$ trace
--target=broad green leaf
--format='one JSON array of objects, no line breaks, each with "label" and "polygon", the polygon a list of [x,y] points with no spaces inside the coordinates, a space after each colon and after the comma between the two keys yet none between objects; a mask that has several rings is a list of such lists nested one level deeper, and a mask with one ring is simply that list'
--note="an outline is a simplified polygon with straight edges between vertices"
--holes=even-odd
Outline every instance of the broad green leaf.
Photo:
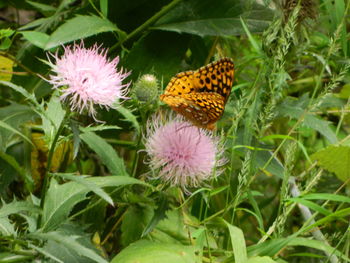
[{"label": "broad green leaf", "polygon": [[0,55],[0,80],[7,81],[11,81],[12,77],[13,66],[14,62],[10,59],[6,57]]},{"label": "broad green leaf", "polygon": [[350,146],[339,146],[331,145],[326,148],[322,150],[317,152],[311,156],[312,159],[318,161],[318,165],[327,170],[331,172],[334,172],[339,179],[345,182],[350,178]]},{"label": "broad green leaf", "polygon": [[90,132],[85,132],[87,133],[80,134],[80,138],[93,150],[97,153],[101,160],[107,167],[112,174],[117,175],[128,175],[125,169],[125,167],[123,159],[118,156],[116,152],[111,145],[107,143],[104,139],[94,133]]},{"label": "broad green leaf", "polygon": [[[43,209],[42,222],[41,226],[43,231],[49,231],[57,228],[62,223],[67,220],[69,214],[74,206],[79,202],[86,199],[86,194],[92,190],[81,184],[74,182],[70,182],[60,185],[56,181],[53,177],[51,183],[46,196]],[[133,184],[137,184],[148,185],[143,182],[133,178],[125,176],[106,176],[104,177],[96,177],[86,178],[87,181],[99,187],[117,187],[129,185]]]},{"label": "broad green leaf", "polygon": [[260,256],[256,257],[253,257],[248,259],[245,263],[276,263],[276,261],[275,261],[271,258],[266,256],[262,257],[258,257]]},{"label": "broad green leaf", "polygon": [[124,214],[122,223],[121,228],[121,244],[125,247],[136,241],[140,239],[143,232],[148,222],[150,221],[153,214],[153,210],[150,206],[142,205],[143,206],[135,205],[131,205]]},{"label": "broad green leaf", "polygon": [[166,217],[166,211],[169,210],[169,203],[166,197],[162,194],[161,194],[158,201],[157,208],[154,212],[153,218],[149,221],[148,225],[143,229],[142,237],[146,236],[149,232],[151,232],[154,228],[159,222],[160,221]]},{"label": "broad green leaf", "polygon": [[229,230],[231,241],[231,243],[233,250],[235,261],[235,263],[245,263],[247,260],[247,254],[245,241],[244,237],[243,232],[241,229],[234,226],[225,221],[224,221]]},{"label": "broad green leaf", "polygon": [[41,32],[33,31],[22,31],[21,33],[25,39],[34,45],[42,49],[44,49],[49,39],[49,35],[46,34]]},{"label": "broad green leaf", "polygon": [[73,250],[80,255],[83,256],[100,263],[107,263],[107,261],[100,256],[93,250],[84,246],[77,241],[77,237],[76,237],[72,235],[68,236],[58,232],[38,233],[39,232],[31,234],[32,238],[33,237],[39,238],[45,240],[52,240],[63,245],[68,248]]},{"label": "broad green leaf", "polygon": [[159,78],[163,77],[165,83],[170,80],[170,78],[181,70],[180,66],[183,57],[187,49],[191,39],[189,35],[185,34],[178,34],[170,32],[150,32],[150,33],[140,38],[133,46],[123,62],[126,68],[132,69],[132,77],[135,81],[140,75],[154,73]]},{"label": "broad green leaf", "polygon": [[86,180],[86,179],[90,177],[80,176],[82,175],[78,176],[75,174],[69,174],[56,173],[52,174],[55,175],[64,179],[67,180],[73,181],[84,186],[88,189],[95,193],[95,194],[99,196],[103,199],[108,203],[113,206],[114,206],[113,200],[111,198],[103,189],[90,181]]},{"label": "broad green leaf", "polygon": [[222,0],[214,5],[210,1],[191,0],[193,1],[184,1],[158,21],[157,22],[153,29],[171,31],[179,33],[187,33],[202,36],[221,36],[240,35],[245,33],[239,17],[243,17],[243,18],[251,32],[262,32],[269,24],[273,17],[273,12],[264,6],[257,4],[246,5],[243,1],[227,0]]},{"label": "broad green leaf", "polygon": [[104,32],[108,32],[115,31],[120,32],[120,30],[112,23],[109,20],[94,16],[79,15],[67,21],[53,32],[48,41],[45,48],[46,50],[76,40],[84,39],[84,38]]},{"label": "broad green leaf", "polygon": [[184,217],[180,210],[168,210],[166,213],[166,217],[158,223],[156,227],[149,234],[152,238],[152,240],[165,243],[179,243],[177,242],[187,243],[188,239],[188,233],[189,229],[185,226],[184,221]]},{"label": "broad green leaf", "polygon": [[120,252],[117,256],[112,259],[111,263],[136,263],[134,262],[143,263],[196,263],[196,258],[194,248],[192,247],[175,244],[158,243],[144,240],[140,240],[132,244]]},{"label": "broad green leaf", "polygon": [[[244,30],[241,23],[240,18],[211,18],[203,20],[197,20],[181,22],[168,24],[152,27],[154,29],[169,31],[180,33],[187,33],[197,35],[202,37],[207,36],[223,36],[240,35],[244,34]],[[247,26],[251,32],[261,32],[269,26],[269,21],[265,21],[256,19],[245,19]]]}]

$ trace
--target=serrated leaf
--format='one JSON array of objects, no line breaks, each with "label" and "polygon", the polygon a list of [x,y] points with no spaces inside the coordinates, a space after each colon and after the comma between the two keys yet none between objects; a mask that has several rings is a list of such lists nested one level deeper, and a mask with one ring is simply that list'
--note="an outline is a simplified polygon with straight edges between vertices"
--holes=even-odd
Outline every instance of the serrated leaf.
[{"label": "serrated leaf", "polygon": [[[43,231],[49,231],[55,229],[67,219],[70,212],[73,207],[79,202],[85,199],[87,193],[92,190],[81,184],[74,182],[70,182],[60,185],[56,181],[53,177],[52,177],[50,186],[47,192],[43,209],[41,226]],[[86,180],[99,187],[116,187],[129,185],[133,184],[137,184],[148,185],[143,182],[133,178],[125,176],[106,176],[104,177],[94,177],[86,178]]]},{"label": "serrated leaf", "polygon": [[124,116],[126,121],[132,122],[131,123],[135,129],[139,134],[140,130],[140,127],[137,119],[135,115],[128,109],[120,105],[117,108],[116,106],[116,110]]},{"label": "serrated leaf", "polygon": [[107,167],[112,174],[117,175],[123,175],[127,176],[128,175],[126,171],[123,159],[118,156],[116,152],[111,145],[107,143],[104,139],[94,133],[90,132],[85,132],[87,133],[80,134],[80,138],[93,150],[97,153],[101,160]]},{"label": "serrated leaf", "polygon": [[77,254],[88,258],[94,261],[94,262],[107,263],[107,261],[100,256],[93,250],[84,246],[77,241],[77,237],[72,235],[68,236],[61,234],[63,233],[55,232],[49,232],[47,233],[39,233],[31,234],[31,236],[45,240],[52,240],[61,244],[70,249],[74,250]]},{"label": "serrated leaf", "polygon": [[12,214],[16,214],[24,212],[24,211],[29,212],[36,213],[40,212],[40,209],[32,204],[26,201],[13,201],[9,203],[2,203],[2,207],[0,209],[0,218],[5,217],[6,217]]},{"label": "serrated leaf", "polygon": [[165,263],[163,262],[172,263],[192,263],[196,262],[195,252],[193,247],[185,246],[174,244],[158,243],[144,240],[140,240],[132,244],[120,252],[117,256],[112,259],[111,263],[132,263],[136,262],[145,263]]},{"label": "serrated leaf", "polygon": [[340,146],[330,145],[324,149],[312,155],[311,158],[318,161],[318,165],[327,170],[331,172],[334,172],[339,179],[345,182],[350,178],[350,146]]},{"label": "serrated leaf", "polygon": [[0,80],[0,84],[7,86],[20,93],[27,99],[36,106],[40,106],[37,102],[37,101],[34,95],[29,93],[29,92],[22,87],[20,86],[18,86],[10,82],[6,81],[4,81]]},{"label": "serrated leaf", "polygon": [[7,217],[0,218],[0,232],[2,235],[3,236],[16,236],[16,232],[14,228],[14,226]]},{"label": "serrated leaf", "polygon": [[108,203],[113,206],[114,206],[113,200],[111,198],[103,189],[90,181],[86,180],[89,177],[81,176],[82,175],[78,176],[73,174],[66,174],[58,173],[54,173],[54,175],[62,178],[66,180],[69,179],[67,180],[73,181],[84,186],[88,189],[93,192],[97,195],[101,197],[103,199]]},{"label": "serrated leaf", "polygon": [[108,20],[95,16],[87,16],[79,15],[67,21],[53,32],[48,41],[45,48],[47,50],[72,41],[81,39],[104,32],[109,32],[114,31],[121,32],[115,25]]},{"label": "serrated leaf", "polygon": [[32,44],[42,49],[44,49],[50,37],[50,36],[42,32],[32,31],[22,31],[21,33],[25,39],[31,43]]}]

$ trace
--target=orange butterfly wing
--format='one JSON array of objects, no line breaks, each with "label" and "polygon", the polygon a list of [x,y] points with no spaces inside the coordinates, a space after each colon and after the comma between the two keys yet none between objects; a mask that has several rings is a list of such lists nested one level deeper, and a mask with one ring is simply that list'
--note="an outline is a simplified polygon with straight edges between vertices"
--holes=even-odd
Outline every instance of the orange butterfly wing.
[{"label": "orange butterfly wing", "polygon": [[196,71],[189,71],[180,73],[171,79],[160,99],[166,103],[175,111],[179,113],[198,126],[210,129],[214,129],[214,123],[220,118],[224,111],[225,105],[231,92],[234,76],[234,65],[231,59],[225,58],[200,68]]}]

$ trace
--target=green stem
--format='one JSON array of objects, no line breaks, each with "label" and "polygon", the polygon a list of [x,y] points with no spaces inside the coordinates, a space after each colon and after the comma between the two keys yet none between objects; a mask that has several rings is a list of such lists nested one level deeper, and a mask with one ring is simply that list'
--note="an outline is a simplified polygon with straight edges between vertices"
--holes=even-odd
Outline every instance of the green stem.
[{"label": "green stem", "polygon": [[[60,135],[68,118],[70,112],[68,109],[64,118],[60,125],[54,138],[49,151],[48,156],[46,171],[44,176],[43,183],[41,191],[41,198],[40,205],[41,209],[43,208],[45,201],[46,192],[47,192],[49,184],[50,179],[49,174],[51,168],[54,151]],[[39,216],[38,223],[38,227],[40,227],[42,218],[43,217]]]},{"label": "green stem", "polygon": [[129,40],[148,28],[149,27],[154,24],[157,20],[173,8],[179,3],[184,0],[174,0],[165,6],[158,12],[150,18],[144,23],[129,34],[127,35],[125,39],[122,39],[116,44],[112,47],[111,46],[110,51],[112,51],[116,49],[116,48],[120,46],[125,42]]}]

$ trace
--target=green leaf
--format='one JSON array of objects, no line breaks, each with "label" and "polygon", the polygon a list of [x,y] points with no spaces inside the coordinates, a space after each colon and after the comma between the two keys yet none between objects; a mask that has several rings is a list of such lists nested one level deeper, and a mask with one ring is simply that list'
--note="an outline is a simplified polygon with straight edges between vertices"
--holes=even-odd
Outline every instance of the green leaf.
[{"label": "green leaf", "polygon": [[62,234],[58,232],[50,232],[46,233],[34,233],[30,235],[30,236],[38,238],[45,240],[52,240],[58,243],[62,244],[66,247],[73,250],[80,255],[88,258],[92,260],[94,260],[94,262],[107,263],[107,261],[100,256],[94,251],[84,246],[77,241],[75,236],[67,236]]},{"label": "green leaf", "polygon": [[298,119],[302,117],[304,118],[303,123],[304,125],[309,127],[317,131],[328,139],[330,143],[336,143],[338,140],[334,132],[330,127],[330,123],[324,120],[317,116],[315,116],[309,113],[306,113],[305,109],[309,101],[307,96],[309,95],[305,95],[300,98],[296,100],[288,96],[277,108],[278,111],[281,116],[287,116],[294,119]]},{"label": "green leaf", "polygon": [[27,0],[26,3],[30,4],[31,5],[43,14],[46,15],[47,15],[54,13],[58,9],[51,5],[42,4],[44,3],[39,3]]},{"label": "green leaf", "polygon": [[303,195],[302,197],[303,199],[312,200],[326,200],[339,202],[343,202],[350,203],[350,198],[345,196],[333,194],[325,193],[313,193],[311,194]]},{"label": "green leaf", "polygon": [[62,107],[62,105],[59,98],[57,94],[57,92],[55,92],[52,96],[46,108],[45,113],[41,115],[42,121],[42,126],[45,134],[45,138],[48,143],[49,147],[50,148],[56,134],[63,120],[65,115],[65,111]]},{"label": "green leaf", "polygon": [[[36,113],[29,107],[24,105],[16,104],[13,104],[0,108],[0,120],[2,120],[15,129],[19,129],[24,123],[34,119],[36,117],[37,117]],[[11,143],[11,137],[15,134],[11,131],[2,129],[0,133],[0,149],[2,149],[6,150],[6,149]]]},{"label": "green leaf", "polygon": [[[3,236],[16,236],[16,233],[14,225],[11,223],[9,218],[5,217],[6,218],[2,217],[4,218],[0,218],[0,232],[2,235]],[[1,260],[0,262],[2,262]]]},{"label": "green leaf", "polygon": [[140,133],[140,128],[139,123],[136,117],[132,112],[132,111],[120,105],[119,105],[114,109],[116,110],[124,116],[126,121],[132,122],[131,123],[137,132]]},{"label": "green leaf", "polygon": [[25,201],[13,201],[9,203],[2,203],[2,207],[0,209],[0,218],[6,217],[12,214],[19,214],[23,212],[27,212],[36,213],[40,212],[40,209],[29,202]]},{"label": "green leaf", "polygon": [[256,257],[253,257],[248,259],[245,263],[276,263],[276,261],[275,261],[271,258],[266,256],[262,257],[258,257],[260,256]]},{"label": "green leaf", "polygon": [[23,134],[18,131],[6,123],[0,120],[0,131],[1,129],[1,128],[6,129],[12,132],[13,133],[18,135],[28,142],[30,144],[33,146],[34,146],[29,138],[27,137]]},{"label": "green leaf", "polygon": [[153,209],[149,206],[145,206],[131,205],[124,214],[121,229],[122,232],[121,237],[121,244],[125,247],[138,240],[139,240],[148,222],[150,221],[153,214]]},{"label": "green leaf", "polygon": [[334,172],[339,179],[345,182],[350,178],[350,146],[340,146],[330,145],[324,149],[313,154],[311,158],[318,161],[318,165],[327,170],[331,172]]},{"label": "green leaf", "polygon": [[335,248],[327,244],[323,241],[313,240],[308,238],[296,237],[297,238],[293,238],[289,243],[289,246],[302,246],[311,248],[323,251],[330,255],[335,255],[342,258],[345,262],[349,262],[350,260],[347,256]]},{"label": "green leaf", "polygon": [[[42,220],[42,224],[41,226],[43,231],[49,231],[55,229],[67,219],[70,212],[75,205],[82,200],[86,199],[86,194],[92,190],[81,184],[74,182],[70,182],[60,185],[56,181],[53,177],[52,177],[50,186],[47,192],[43,209]],[[104,177],[97,177],[85,178],[90,183],[96,185],[99,187],[117,187],[135,184],[148,185],[143,182],[133,178],[125,176],[106,176]]]},{"label": "green leaf", "polygon": [[49,35],[46,34],[41,32],[33,31],[23,31],[19,33],[21,33],[25,39],[34,45],[42,49],[44,49],[49,39]]},{"label": "green leaf", "polygon": [[21,255],[16,254],[14,253],[4,252],[0,252],[0,262],[6,263],[19,262],[31,262],[29,261],[33,260],[33,256]]},{"label": "green leaf", "polygon": [[63,178],[63,179],[73,181],[84,186],[88,189],[93,192],[97,195],[101,197],[103,199],[108,203],[113,206],[114,206],[113,200],[111,198],[103,189],[90,181],[89,181],[85,179],[90,177],[80,176],[82,175],[78,176],[75,174],[70,174],[54,173],[53,175]]},{"label": "green leaf", "polygon": [[157,243],[149,241],[144,240],[140,240],[132,244],[120,252],[117,256],[112,259],[111,263],[136,263],[134,262],[143,263],[192,263],[196,262],[195,252],[193,247],[179,245],[175,244]]},{"label": "green leaf", "polygon": [[116,152],[111,145],[107,143],[104,139],[94,133],[90,132],[85,132],[87,133],[80,134],[80,138],[93,150],[97,153],[101,160],[107,167],[112,174],[117,175],[122,175],[126,176],[128,175],[126,171],[123,159],[118,156]]},{"label": "green leaf", "polygon": [[115,31],[120,32],[120,30],[112,23],[108,20],[95,16],[85,16],[79,15],[74,18],[68,20],[54,31],[50,37],[48,42],[45,48],[46,50],[75,40],[79,40],[99,33]]},{"label": "green leaf", "polygon": [[245,241],[244,237],[243,232],[241,229],[234,226],[225,221],[224,221],[229,230],[231,241],[231,243],[233,250],[235,261],[235,263],[243,263],[247,261],[247,254]]},{"label": "green leaf", "polygon": [[204,1],[194,0],[192,1],[185,1],[179,5],[166,15],[159,20],[153,28],[154,29],[170,31],[180,33],[187,33],[202,36],[221,36],[240,35],[245,33],[240,20],[242,16],[251,32],[262,32],[269,24],[273,17],[273,12],[262,5],[256,4],[250,5],[250,8],[246,8],[246,6],[243,2],[232,0],[222,0],[213,6],[212,1]]},{"label": "green leaf", "polygon": [[108,16],[108,0],[100,0],[100,8],[101,12],[105,18],[106,17]]},{"label": "green leaf", "polygon": [[296,198],[291,198],[286,200],[302,204],[303,205],[312,209],[313,210],[318,212],[324,215],[330,215],[331,213],[330,211],[315,203],[304,199],[305,198],[298,197]]},{"label": "green leaf", "polygon": [[[152,27],[152,29],[156,29],[160,30],[171,31],[179,33],[187,33],[197,35],[201,37],[210,36],[224,36],[222,37],[233,35],[242,35],[244,32],[242,25],[239,18],[217,18],[213,19],[208,19],[202,20],[181,22],[175,23]],[[249,19],[245,21],[248,27],[251,32],[261,32],[269,26],[269,21],[263,21],[256,19]]]},{"label": "green leaf", "polygon": [[189,35],[185,34],[178,34],[170,32],[150,32],[150,33],[140,38],[133,46],[125,60],[125,67],[132,69],[132,77],[135,81],[140,75],[152,73],[155,74],[158,78],[163,77],[166,83],[175,73],[179,72],[182,59],[188,47],[190,39]]},{"label": "green leaf", "polygon": [[159,242],[168,243],[177,243],[179,242],[187,244],[188,240],[188,229],[185,225],[184,221],[184,217],[180,210],[168,210],[166,213],[166,218],[160,221],[157,225],[149,235],[152,239]]},{"label": "green leaf", "polygon": [[7,86],[20,93],[27,99],[32,103],[37,106],[39,106],[36,99],[34,95],[29,93],[29,92],[22,87],[20,86],[18,86],[10,82],[6,81],[1,81],[0,79],[0,84]]}]

